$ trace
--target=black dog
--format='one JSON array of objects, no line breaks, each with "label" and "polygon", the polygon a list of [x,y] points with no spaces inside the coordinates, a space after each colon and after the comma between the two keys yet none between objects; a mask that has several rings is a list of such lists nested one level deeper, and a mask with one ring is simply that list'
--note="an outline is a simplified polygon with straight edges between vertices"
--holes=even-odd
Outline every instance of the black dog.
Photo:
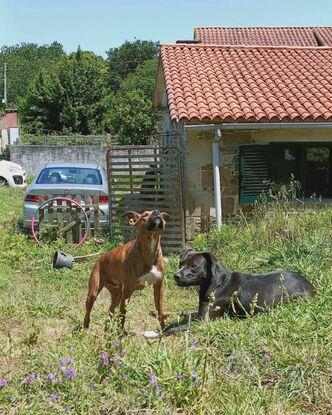
[{"label": "black dog", "polygon": [[[277,304],[281,304],[300,297],[307,298],[313,297],[315,293],[313,285],[305,278],[298,273],[286,270],[260,275],[251,275],[238,272],[233,272],[219,265],[215,256],[208,252],[197,252],[189,250],[181,252],[180,263],[180,269],[174,274],[174,278],[177,285],[185,287],[196,285],[200,287],[199,294],[199,302],[198,317],[204,317],[209,309],[209,317],[214,318],[220,316],[227,311],[239,315],[243,315],[252,314],[258,311],[264,310]],[[210,300],[212,303],[209,308]],[[211,296],[215,298],[211,300]]]}]

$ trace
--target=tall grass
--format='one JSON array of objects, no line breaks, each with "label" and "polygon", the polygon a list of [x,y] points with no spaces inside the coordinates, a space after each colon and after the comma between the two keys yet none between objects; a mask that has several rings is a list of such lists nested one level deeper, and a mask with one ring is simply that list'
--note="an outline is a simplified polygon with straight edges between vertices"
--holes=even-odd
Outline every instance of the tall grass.
[{"label": "tall grass", "polygon": [[[144,330],[157,328],[157,321],[148,315],[153,308],[153,298],[151,287],[135,294],[130,301],[127,322],[128,337],[120,338],[115,322],[105,326],[110,298],[106,291],[101,294],[93,311],[91,330],[81,331],[87,282],[93,261],[77,262],[72,270],[52,271],[50,258],[56,249],[74,253],[60,241],[38,249],[31,240],[17,232],[15,222],[20,210],[19,193],[0,189],[0,216],[6,211],[10,218],[0,230],[0,414],[7,414],[164,414],[327,414],[330,410],[331,388],[329,366],[331,362],[330,332],[331,318],[332,213],[330,209],[295,207],[291,204],[259,205],[250,218],[241,216],[223,226],[220,232],[214,229],[197,237],[193,244],[196,249],[213,251],[223,265],[233,270],[256,272],[285,268],[300,271],[312,281],[318,291],[315,298],[279,307],[248,319],[234,319],[227,316],[218,320],[192,324],[189,331],[172,337],[147,341],[140,333]],[[168,322],[177,321],[179,312],[197,307],[198,298],[195,290],[178,288],[173,284],[172,274],[177,265],[177,257],[172,257],[168,264],[165,285],[165,309],[173,313]],[[90,241],[76,253],[90,253],[101,249]],[[103,249],[108,249],[113,245],[108,241]]]}]

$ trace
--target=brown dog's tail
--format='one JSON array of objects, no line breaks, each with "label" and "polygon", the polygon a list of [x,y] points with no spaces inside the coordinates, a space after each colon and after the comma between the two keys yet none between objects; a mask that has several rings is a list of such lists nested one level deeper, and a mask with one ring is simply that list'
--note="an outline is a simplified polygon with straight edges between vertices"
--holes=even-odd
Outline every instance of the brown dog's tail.
[{"label": "brown dog's tail", "polygon": [[86,312],[84,320],[84,328],[88,328],[90,323],[90,314],[95,301],[98,295],[101,290],[100,277],[100,261],[97,261],[94,266],[89,279],[89,284],[88,293],[86,301]]}]

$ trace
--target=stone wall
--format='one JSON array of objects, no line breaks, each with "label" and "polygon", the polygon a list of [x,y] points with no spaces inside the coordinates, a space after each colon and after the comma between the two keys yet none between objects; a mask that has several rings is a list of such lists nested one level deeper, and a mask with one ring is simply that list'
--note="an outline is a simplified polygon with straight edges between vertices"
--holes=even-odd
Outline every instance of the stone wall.
[{"label": "stone wall", "polygon": [[186,220],[186,236],[187,240],[192,240],[196,234],[208,228],[211,216],[214,216],[214,202],[213,183],[212,160],[212,145],[211,136],[206,134],[200,134],[195,131],[191,131],[186,135],[185,150],[185,186],[186,190],[185,194]]},{"label": "stone wall", "polygon": [[67,162],[100,164],[106,169],[106,155],[107,147],[95,146],[48,146],[26,145],[15,145],[10,147],[10,157],[11,161],[20,164],[25,170],[28,175],[35,175],[45,164],[50,163]]},{"label": "stone wall", "polygon": [[[185,165],[186,171],[186,231],[188,240],[192,240],[195,234],[207,230],[215,220],[214,190],[212,156],[212,148],[213,132],[200,132],[196,130],[189,133],[186,138],[186,161]],[[226,131],[220,144],[220,151],[221,169],[220,169],[222,193],[222,212],[224,217],[235,213],[238,207],[239,193],[239,144],[251,143],[251,133],[236,132],[236,140],[233,132]]]}]

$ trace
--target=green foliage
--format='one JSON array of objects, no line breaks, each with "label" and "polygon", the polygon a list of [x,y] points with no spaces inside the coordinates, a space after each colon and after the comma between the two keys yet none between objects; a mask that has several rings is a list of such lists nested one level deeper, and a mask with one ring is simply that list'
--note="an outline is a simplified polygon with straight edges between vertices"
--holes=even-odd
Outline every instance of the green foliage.
[{"label": "green foliage", "polygon": [[121,84],[120,92],[131,92],[135,90],[139,90],[143,92],[146,96],[152,99],[154,92],[158,62],[156,59],[150,59],[138,66],[133,73],[129,74],[123,81]]},{"label": "green foliage", "polygon": [[10,160],[10,153],[9,146],[6,146],[5,148],[4,146],[0,152],[0,160]]},{"label": "green foliage", "polygon": [[122,93],[120,89],[120,92],[112,98],[110,107],[109,107],[106,120],[106,124],[111,132],[115,135],[118,142],[122,144],[145,144],[147,139],[146,137],[156,132],[158,128],[158,116],[152,111],[151,104],[151,100],[140,90],[135,90]]},{"label": "green foliage", "polygon": [[106,92],[106,66],[102,59],[89,52],[84,52],[79,49],[76,53],[62,59],[58,66],[49,74],[40,73],[39,77],[33,82],[21,107],[22,123],[27,131],[35,133],[51,130],[85,134],[91,134],[100,133],[102,128],[103,111],[102,100]]},{"label": "green foliage", "polygon": [[113,91],[117,91],[119,88],[121,83],[129,74],[134,72],[136,68],[146,61],[153,59],[156,60],[158,55],[159,43],[157,42],[137,40],[133,42],[127,41],[119,47],[110,49],[107,53],[107,62],[109,69],[109,86]]},{"label": "green foliage", "polygon": [[[26,90],[24,97],[20,99],[20,121],[26,133],[45,134],[56,132],[67,134],[77,133],[82,135],[110,132],[124,144],[141,144],[147,141],[145,137],[155,133],[158,128],[158,117],[152,109],[151,101],[154,89],[157,66],[158,44],[150,41],[142,41],[138,40],[133,42],[125,42],[121,47],[110,49],[106,61],[89,52],[78,50],[77,52],[58,60],[56,65],[38,70]],[[33,141],[39,141],[38,137]]]},{"label": "green foliage", "polygon": [[157,61],[151,58],[139,66],[121,83],[119,91],[110,95],[107,99],[107,106],[108,110],[105,117],[105,123],[106,127],[117,139],[120,144],[145,144],[147,141],[147,137],[157,132],[159,125],[159,119],[158,115],[152,108],[151,100],[153,95],[157,66]]},{"label": "green foliage", "polygon": [[[26,96],[30,82],[37,76],[41,69],[45,71],[52,71],[54,66],[62,59],[65,54],[62,45],[56,41],[51,44],[39,46],[33,43],[23,43],[19,45],[9,46],[3,46],[0,51],[0,67],[2,72],[4,63],[7,63],[8,95],[8,100],[9,106],[17,107],[21,98]],[[0,77],[0,90],[3,91],[3,77]]]},{"label": "green foliage", "polygon": [[[197,237],[193,246],[202,250],[211,250],[218,255],[220,262],[231,269],[247,272],[260,272],[284,267],[300,271],[312,281],[317,291],[315,298],[280,306],[251,318],[237,319],[226,316],[218,320],[191,324],[189,331],[170,337],[148,341],[140,335],[141,331],[155,329],[158,323],[148,313],[153,307],[153,291],[148,288],[136,293],[128,304],[127,329],[130,335],[120,339],[115,320],[105,330],[105,323],[110,301],[109,295],[104,289],[93,310],[91,330],[81,331],[88,277],[94,260],[75,263],[73,269],[52,270],[51,256],[57,248],[77,256],[101,250],[91,240],[76,252],[60,241],[38,248],[32,240],[18,233],[13,223],[21,211],[23,192],[13,189],[0,189],[0,219],[10,216],[0,231],[0,339],[2,346],[0,357],[0,379],[5,378],[8,384],[0,390],[0,412],[41,415],[61,413],[86,414],[151,413],[271,415],[302,414],[326,415],[330,410],[331,387],[328,368],[331,360],[330,340],[332,216],[331,208],[295,207],[290,204],[261,204],[250,218],[241,216],[223,226],[220,231],[214,230]],[[164,288],[165,309],[172,313],[168,323],[177,322],[181,311],[195,308],[199,299],[195,290],[174,286],[172,275],[177,266],[178,257],[173,256],[168,263]],[[106,252],[112,245],[109,241],[101,249]]]},{"label": "green foliage", "polygon": [[63,129],[59,118],[60,107],[59,109],[58,92],[55,87],[56,79],[55,73],[56,69],[55,67],[52,72],[44,73],[46,72],[41,71],[36,79],[33,80],[28,90],[25,99],[20,100],[20,120],[26,130],[32,133],[36,133],[49,130],[54,131]]},{"label": "green foliage", "polygon": [[101,146],[107,146],[109,143],[106,135],[79,135],[75,134],[69,135],[56,135],[52,134],[50,135],[34,134],[30,134],[23,131],[20,136],[20,145],[67,145],[87,145],[94,146],[92,145]]}]

